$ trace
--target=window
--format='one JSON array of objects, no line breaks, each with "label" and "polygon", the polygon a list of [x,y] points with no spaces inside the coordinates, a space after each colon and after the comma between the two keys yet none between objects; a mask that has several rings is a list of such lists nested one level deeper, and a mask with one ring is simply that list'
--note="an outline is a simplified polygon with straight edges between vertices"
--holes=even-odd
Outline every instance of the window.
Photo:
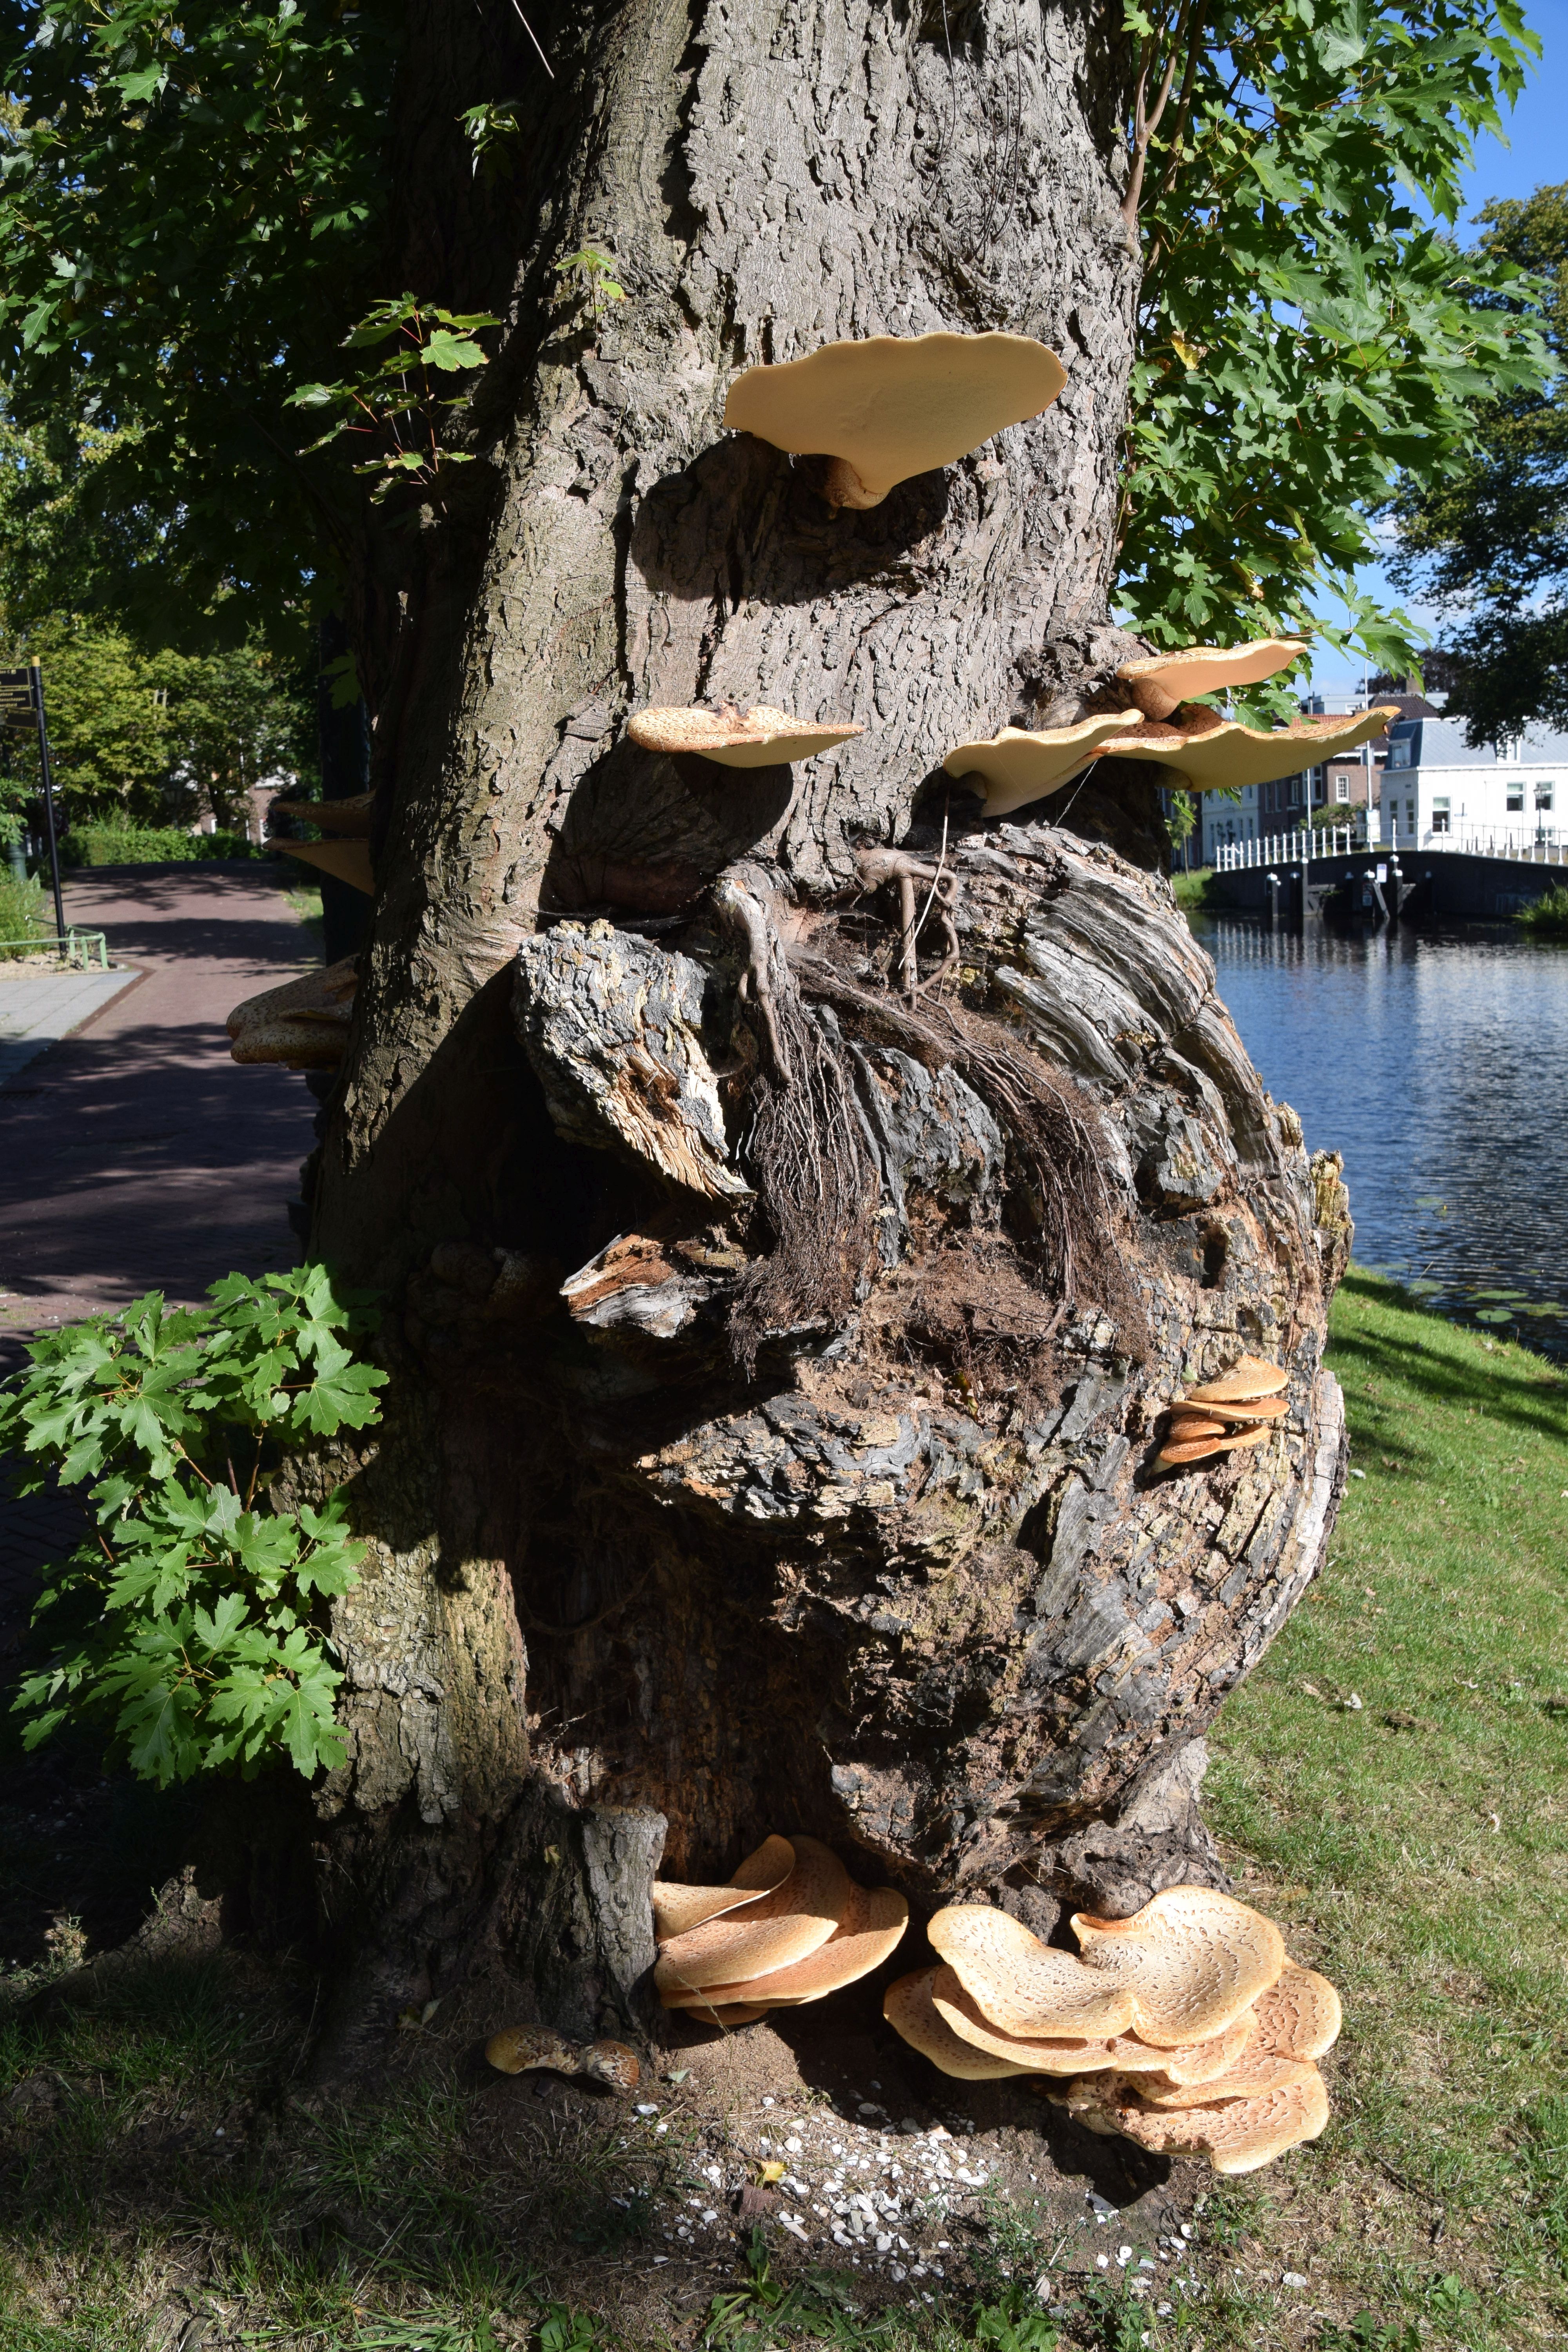
[{"label": "window", "polygon": [[1342,773],[1335,778],[1334,800],[1340,804],[1349,803],[1351,796],[1350,778]]},{"label": "window", "polygon": [[1411,765],[1410,756],[1411,745],[1409,740],[1396,737],[1391,740],[1386,761],[1387,767],[1394,769],[1407,768]]},{"label": "window", "polygon": [[1507,786],[1507,810],[1511,813],[1524,811],[1524,787],[1522,779],[1509,781]]},{"label": "window", "polygon": [[1447,798],[1435,798],[1432,804],[1432,824],[1431,829],[1434,834],[1447,834],[1450,829],[1450,801]]},{"label": "window", "polygon": [[1552,782],[1547,781],[1538,781],[1535,787],[1534,803],[1537,811],[1552,812],[1553,806],[1553,787]]}]

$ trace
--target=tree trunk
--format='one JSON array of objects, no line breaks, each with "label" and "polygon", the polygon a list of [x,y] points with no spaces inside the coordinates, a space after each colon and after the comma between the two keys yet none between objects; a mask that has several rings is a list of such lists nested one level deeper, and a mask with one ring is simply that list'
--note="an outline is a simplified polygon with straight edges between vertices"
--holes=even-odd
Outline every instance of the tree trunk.
[{"label": "tree trunk", "polygon": [[[769,1829],[815,1831],[916,1898],[991,1893],[1048,1931],[1063,1896],[1120,1910],[1216,1866],[1194,1809],[1204,1727],[1281,1623],[1321,1558],[1341,1475],[1338,1392],[1319,1368],[1327,1295],[1347,1242],[1342,1190],[1252,1072],[1171,895],[1153,778],[1110,761],[1016,824],[989,824],[940,762],[959,740],[1120,704],[1114,667],[1138,648],[1107,617],[1139,260],[1124,220],[1121,13],[999,0],[889,10],[862,0],[633,0],[535,23],[556,73],[531,82],[515,172],[490,213],[510,224],[505,346],[475,402],[460,499],[425,516],[412,589],[388,597],[368,556],[356,591],[382,806],[374,931],[315,1188],[315,1247],[347,1276],[385,1291],[392,1405],[374,1448],[312,1465],[350,1484],[373,1559],[338,1617],[352,1754],[321,1798],[324,1900],[362,1956],[343,1999],[369,2031],[494,1944],[553,2023],[645,2025],[648,1875],[723,1874]],[[817,467],[720,425],[733,373],[842,339],[943,329],[1033,333],[1062,356],[1068,386],[1048,412],[860,513],[828,508]],[[509,94],[416,11],[400,132],[422,299],[476,299],[458,106]],[[637,708],[724,699],[864,723],[837,756],[748,775],[638,751],[624,731]],[[1285,1438],[1185,1475],[1155,1468],[1157,1415],[1174,1388],[1248,1348],[1290,1367]],[[552,266],[589,241],[616,256],[624,304],[551,309]]]}]

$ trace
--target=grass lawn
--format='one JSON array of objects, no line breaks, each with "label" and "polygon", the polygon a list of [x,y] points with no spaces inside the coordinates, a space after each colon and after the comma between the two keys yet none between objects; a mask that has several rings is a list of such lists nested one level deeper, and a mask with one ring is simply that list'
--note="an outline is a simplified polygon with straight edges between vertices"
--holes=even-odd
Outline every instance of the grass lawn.
[{"label": "grass lawn", "polygon": [[763,2346],[784,2340],[1042,2352],[1059,2342],[1105,2352],[1416,2352],[1423,2344],[1489,2352],[1561,2345],[1568,2334],[1568,1380],[1537,1357],[1425,1314],[1386,1286],[1352,1273],[1335,1305],[1332,1361],[1347,1391],[1355,1469],[1326,1573],[1214,1734],[1210,1808],[1243,1892],[1282,1920],[1294,1950],[1342,1986],[1347,2030],[1328,2070],[1335,2116],[1322,2140],[1237,2183],[1184,2167],[1195,2231],[1192,2293],[1171,2284],[1137,2303],[1119,2282],[1063,2284],[1047,2318],[1032,2289],[1053,2253],[1016,2206],[995,2211],[990,2246],[970,2250],[977,2289],[921,2316],[869,2314],[830,2288],[780,2284],[757,2242],[679,2307],[637,2289],[657,2279],[653,2201],[701,2186],[700,2132],[679,2124],[660,2141],[617,2116],[603,2127],[544,2108],[506,2144],[475,2126],[473,2098],[455,2074],[391,2060],[386,2085],[347,2108],[308,2089],[310,1983],[236,1958],[79,2011],[0,2022],[0,2352],[210,2352],[237,2345],[413,2352],[587,2352],[595,2344]]}]

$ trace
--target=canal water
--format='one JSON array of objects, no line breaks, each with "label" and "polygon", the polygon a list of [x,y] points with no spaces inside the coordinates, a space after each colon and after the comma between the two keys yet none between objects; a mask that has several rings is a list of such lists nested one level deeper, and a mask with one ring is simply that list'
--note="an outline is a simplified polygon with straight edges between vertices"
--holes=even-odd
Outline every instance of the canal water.
[{"label": "canal water", "polygon": [[1301,936],[1236,918],[1194,916],[1192,927],[1216,963],[1219,991],[1269,1092],[1297,1108],[1309,1147],[1342,1152],[1360,1262],[1410,1285],[1445,1314],[1491,1327],[1559,1360],[1568,1360],[1568,948],[1528,942],[1500,929],[1474,926],[1448,935],[1398,929],[1343,936],[1312,923]]}]

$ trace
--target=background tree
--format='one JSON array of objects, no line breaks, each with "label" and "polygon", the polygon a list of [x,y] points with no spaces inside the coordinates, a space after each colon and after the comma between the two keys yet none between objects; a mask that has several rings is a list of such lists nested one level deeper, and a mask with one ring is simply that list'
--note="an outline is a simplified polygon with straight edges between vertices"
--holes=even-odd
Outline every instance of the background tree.
[{"label": "background tree", "polygon": [[[990,829],[939,764],[961,735],[1108,708],[1135,640],[1110,625],[1121,540],[1142,530],[1121,592],[1155,635],[1239,634],[1308,585],[1389,444],[1462,435],[1445,373],[1531,365],[1518,321],[1450,303],[1435,247],[1398,214],[1399,175],[1451,212],[1467,137],[1521,67],[1518,16],[1478,6],[1317,23],[1030,6],[673,5],[279,12],[48,4],[12,79],[27,100],[3,214],[18,414],[111,380],[138,425],[125,457],[164,505],[208,427],[247,497],[272,463],[288,489],[253,518],[229,566],[333,566],[374,729],[376,918],[315,1181],[315,1246],[386,1296],[387,1418],[374,1447],[323,1454],[278,1481],[280,1503],[346,1486],[368,1566],[334,1613],[347,1756],[313,1798],[329,1911],[359,1958],[338,1971],[339,2022],[367,2030],[496,1938],[560,2021],[634,2015],[651,1866],[710,1871],[777,1819],[868,1848],[915,1894],[986,1889],[1047,1927],[1064,1898],[1111,1905],[1215,1866],[1192,1809],[1202,1727],[1290,1609],[1321,1554],[1341,1461],[1337,1393],[1319,1371],[1325,1298],[1349,1243],[1342,1190],[1252,1073],[1169,895],[1156,775],[1096,772],[1034,825]],[[1068,388],[1047,414],[863,513],[832,515],[816,466],[721,427],[735,371],[844,338],[944,327],[1037,334],[1064,356]],[[1150,1474],[1160,1406],[1184,1372],[1247,1345],[1289,1364],[1294,1422],[1278,1452],[1173,1491]],[[637,707],[728,697],[862,722],[831,766],[731,774],[637,750],[625,727]],[[1371,451],[1326,480],[1287,443],[1336,369]],[[944,900],[957,956],[910,991],[899,908],[911,881]],[[1363,311],[1333,277],[1304,328],[1279,318],[1378,226],[1390,254]],[[232,575],[182,512],[160,559],[194,596]],[[1140,188],[1159,248],[1187,236],[1141,325]],[[1147,396],[1128,471],[1127,392],[1142,350]],[[1208,352],[1181,309],[1209,269]],[[195,488],[212,524],[227,484]]]},{"label": "background tree", "polygon": [[1540,187],[1528,200],[1497,200],[1481,209],[1481,255],[1531,274],[1483,299],[1539,320],[1554,364],[1548,384],[1513,387],[1479,407],[1475,442],[1459,464],[1434,478],[1412,477],[1393,509],[1402,538],[1391,572],[1447,608],[1451,622],[1426,668],[1429,684],[1446,687],[1473,744],[1497,742],[1536,720],[1568,728],[1568,407],[1563,370],[1568,362],[1568,183]]}]

